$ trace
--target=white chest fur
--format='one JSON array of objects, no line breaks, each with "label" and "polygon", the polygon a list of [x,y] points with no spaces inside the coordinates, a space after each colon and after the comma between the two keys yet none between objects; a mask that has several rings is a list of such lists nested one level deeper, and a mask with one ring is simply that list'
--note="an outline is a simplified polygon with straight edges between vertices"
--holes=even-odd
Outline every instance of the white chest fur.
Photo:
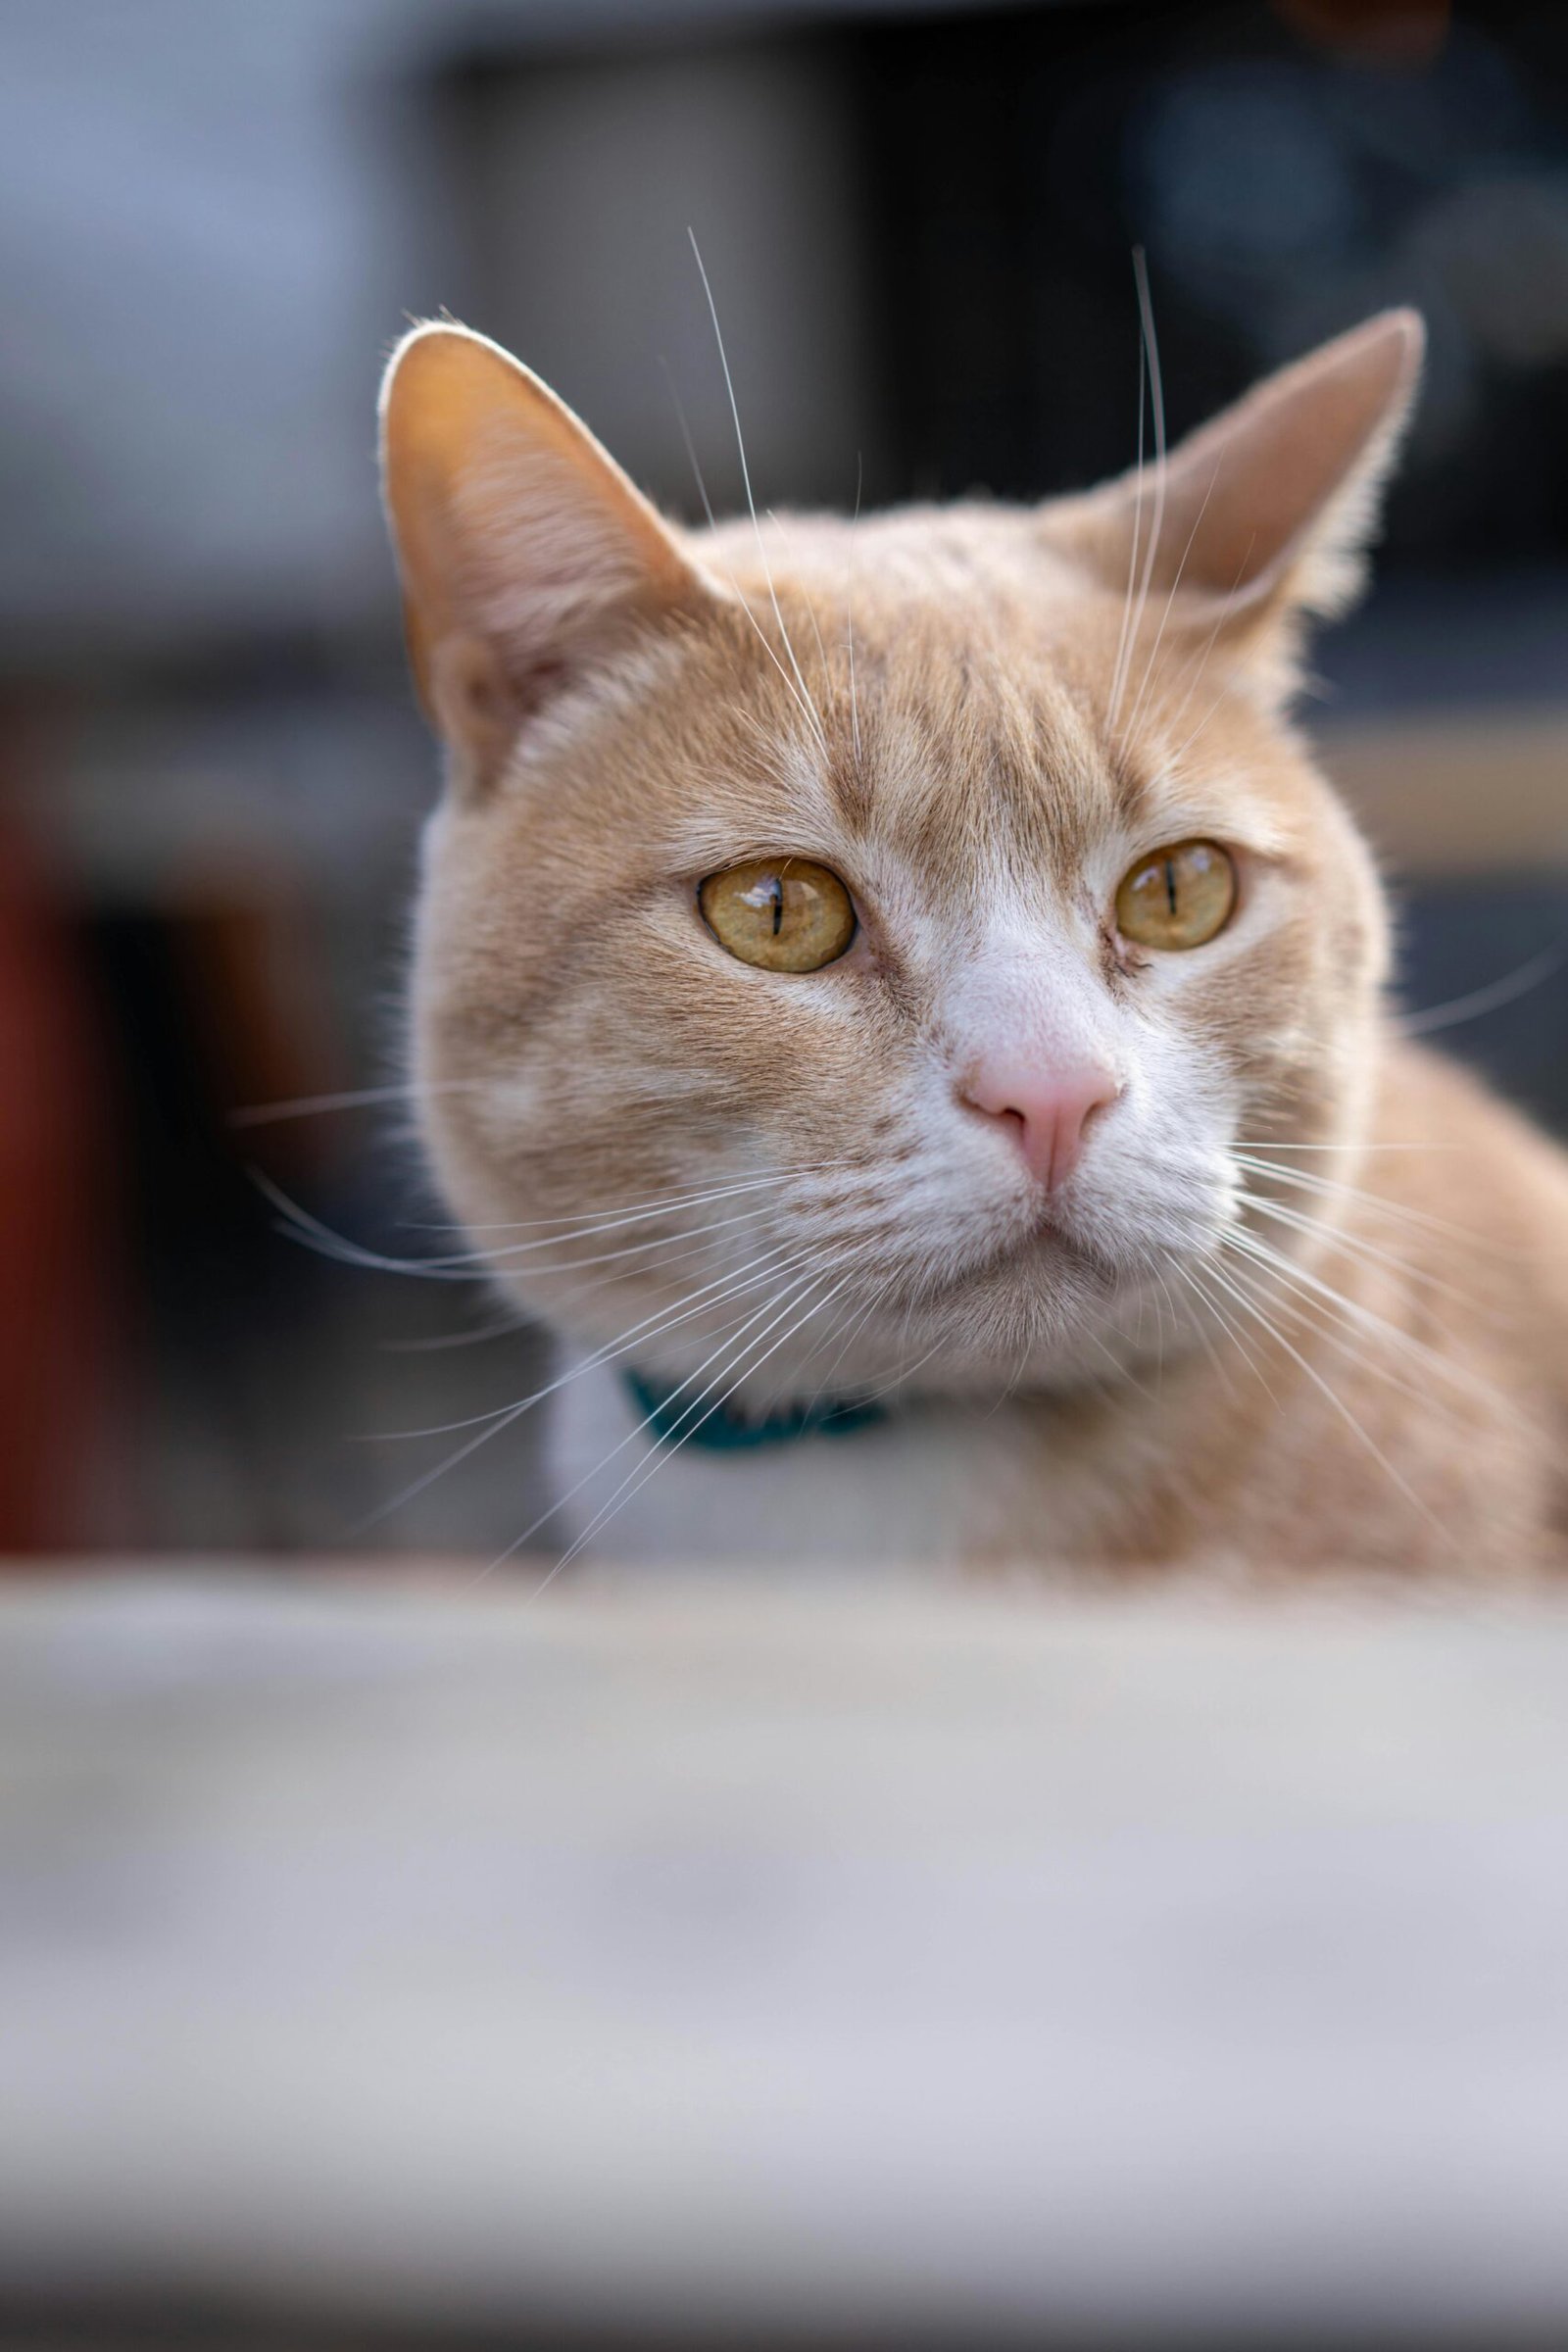
[{"label": "white chest fur", "polygon": [[722,1561],[740,1567],[832,1560],[863,1567],[956,1569],[995,1545],[999,1533],[1016,1515],[1027,1461],[1040,1453],[1040,1427],[1011,1407],[985,1411],[952,1404],[918,1404],[894,1412],[880,1424],[759,1446],[722,1449],[653,1442],[613,1367],[596,1367],[567,1382],[557,1399],[551,1455],[555,1491],[567,1532],[592,1557],[658,1562]]}]

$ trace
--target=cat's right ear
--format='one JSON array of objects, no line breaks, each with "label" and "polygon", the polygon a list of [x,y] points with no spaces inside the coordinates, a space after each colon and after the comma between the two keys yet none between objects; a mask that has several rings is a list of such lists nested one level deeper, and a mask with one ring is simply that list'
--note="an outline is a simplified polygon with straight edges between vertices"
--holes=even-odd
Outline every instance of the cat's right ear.
[{"label": "cat's right ear", "polygon": [[402,577],[409,653],[422,701],[456,757],[460,780],[482,785],[495,778],[528,722],[547,703],[646,629],[709,600],[714,591],[663,520],[583,424],[537,377],[489,340],[453,323],[418,326],[400,342],[386,369],[380,404],[383,491]]}]

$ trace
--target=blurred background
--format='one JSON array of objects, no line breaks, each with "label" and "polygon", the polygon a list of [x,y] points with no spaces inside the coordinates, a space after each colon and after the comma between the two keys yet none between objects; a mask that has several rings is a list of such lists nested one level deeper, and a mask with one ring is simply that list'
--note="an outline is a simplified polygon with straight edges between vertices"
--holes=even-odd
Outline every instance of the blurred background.
[{"label": "blurred background", "polygon": [[1239,0],[1230,6],[1090,0],[1009,7],[571,0],[5,0],[0,19],[0,1549],[499,1549],[538,1489],[531,1421],[395,1509],[441,1445],[375,1438],[497,1405],[534,1384],[540,1351],[466,1289],[338,1262],[280,1233],[276,1192],[370,1252],[414,1256],[441,1247],[399,1098],[399,994],[414,856],[437,762],[406,682],[373,472],[372,402],[380,360],[407,318],[446,309],[518,350],[672,511],[698,513],[680,410],[716,505],[740,498],[722,380],[686,231],[696,228],[722,318],[760,501],[852,503],[974,489],[1028,498],[1124,467],[1135,454],[1138,335],[1130,249],[1146,246],[1173,434],[1315,341],[1394,301],[1419,304],[1432,329],[1431,367],[1371,605],[1322,644],[1314,725],[1387,858],[1404,912],[1404,1002],[1457,1012],[1450,1045],[1568,1132],[1568,11],[1555,1]]}]

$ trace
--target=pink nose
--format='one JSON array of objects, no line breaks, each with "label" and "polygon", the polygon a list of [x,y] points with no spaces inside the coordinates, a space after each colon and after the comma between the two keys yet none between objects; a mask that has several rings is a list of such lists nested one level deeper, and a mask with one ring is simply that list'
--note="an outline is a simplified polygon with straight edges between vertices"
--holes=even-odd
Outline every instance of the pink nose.
[{"label": "pink nose", "polygon": [[1091,1115],[1114,1100],[1120,1089],[1105,1069],[1090,1066],[1054,1071],[1000,1056],[983,1060],[967,1079],[961,1094],[970,1106],[1012,1130],[1030,1171],[1051,1190],[1062,1185],[1077,1163]]}]

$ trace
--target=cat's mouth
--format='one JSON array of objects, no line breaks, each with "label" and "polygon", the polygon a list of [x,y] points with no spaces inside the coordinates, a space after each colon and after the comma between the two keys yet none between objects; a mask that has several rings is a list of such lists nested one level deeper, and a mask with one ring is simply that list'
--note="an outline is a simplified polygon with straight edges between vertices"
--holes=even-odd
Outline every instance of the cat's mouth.
[{"label": "cat's mouth", "polygon": [[1072,1232],[1054,1212],[1036,1214],[1025,1228],[1001,1235],[965,1265],[941,1278],[930,1295],[933,1303],[958,1302],[980,1291],[1008,1286],[1034,1294],[1043,1303],[1062,1304],[1067,1297],[1081,1298],[1087,1290],[1099,1303],[1109,1299],[1131,1277],[1131,1270],[1093,1242]]}]

